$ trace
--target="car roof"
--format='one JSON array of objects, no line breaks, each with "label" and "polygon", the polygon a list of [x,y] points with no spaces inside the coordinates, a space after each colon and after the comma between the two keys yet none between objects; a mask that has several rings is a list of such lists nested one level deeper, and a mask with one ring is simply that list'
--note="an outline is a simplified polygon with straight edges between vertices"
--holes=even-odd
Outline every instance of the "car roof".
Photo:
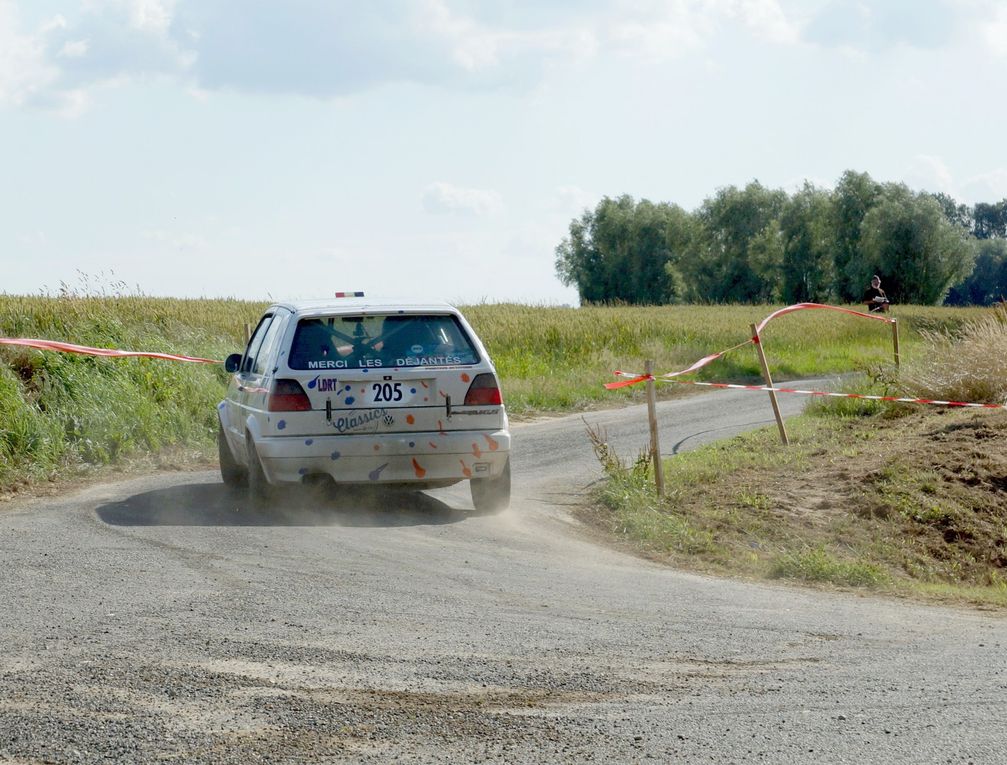
[{"label": "car roof", "polygon": [[387,313],[391,311],[400,311],[412,313],[430,312],[441,313],[458,313],[457,309],[444,301],[394,298],[328,298],[311,300],[286,301],[274,303],[272,307],[281,307],[299,315],[346,314]]}]

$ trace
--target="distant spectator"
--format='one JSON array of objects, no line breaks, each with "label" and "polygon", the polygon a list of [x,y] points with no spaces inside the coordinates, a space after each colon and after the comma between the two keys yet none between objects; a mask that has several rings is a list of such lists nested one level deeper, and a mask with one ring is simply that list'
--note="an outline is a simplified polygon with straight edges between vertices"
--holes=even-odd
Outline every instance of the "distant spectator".
[{"label": "distant spectator", "polygon": [[868,312],[886,312],[889,310],[890,302],[881,286],[880,276],[874,275],[871,280],[871,286],[867,290],[864,295],[863,301],[866,305]]}]

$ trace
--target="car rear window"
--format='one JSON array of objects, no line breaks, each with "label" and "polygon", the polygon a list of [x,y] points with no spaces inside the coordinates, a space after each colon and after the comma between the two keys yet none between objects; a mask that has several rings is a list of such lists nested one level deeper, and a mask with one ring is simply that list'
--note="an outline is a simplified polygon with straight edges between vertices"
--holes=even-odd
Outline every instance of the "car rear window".
[{"label": "car rear window", "polygon": [[291,369],[342,369],[468,365],[479,363],[478,352],[454,315],[395,315],[339,316],[302,318],[298,323],[292,343],[288,364]]}]

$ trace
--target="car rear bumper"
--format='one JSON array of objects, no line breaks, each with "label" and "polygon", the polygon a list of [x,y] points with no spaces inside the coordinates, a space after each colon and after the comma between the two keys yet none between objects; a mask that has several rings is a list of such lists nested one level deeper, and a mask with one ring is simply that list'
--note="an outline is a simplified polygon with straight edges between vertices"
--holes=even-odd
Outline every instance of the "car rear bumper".
[{"label": "car rear bumper", "polygon": [[504,469],[510,450],[510,434],[505,430],[492,431],[468,431],[332,436],[269,437],[258,440],[255,445],[264,472],[271,483],[297,483],[312,475],[328,475],[338,483],[405,483],[426,484],[447,483],[474,478],[498,477]]}]

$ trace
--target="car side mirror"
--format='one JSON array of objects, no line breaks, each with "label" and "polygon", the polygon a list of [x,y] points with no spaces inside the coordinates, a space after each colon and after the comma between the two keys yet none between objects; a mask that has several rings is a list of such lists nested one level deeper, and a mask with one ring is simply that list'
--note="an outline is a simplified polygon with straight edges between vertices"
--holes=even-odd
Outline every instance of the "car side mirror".
[{"label": "car side mirror", "polygon": [[242,354],[236,353],[230,355],[225,359],[224,366],[227,373],[234,373],[238,371],[240,367],[242,356]]}]

